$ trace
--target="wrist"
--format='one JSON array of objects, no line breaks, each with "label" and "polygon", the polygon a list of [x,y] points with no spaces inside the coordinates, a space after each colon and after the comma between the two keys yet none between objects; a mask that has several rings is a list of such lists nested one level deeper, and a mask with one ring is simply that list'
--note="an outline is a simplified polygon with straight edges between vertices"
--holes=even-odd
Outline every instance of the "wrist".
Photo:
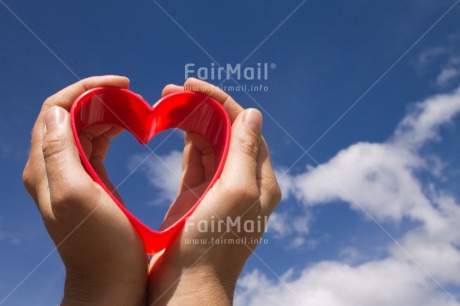
[{"label": "wrist", "polygon": [[149,305],[161,306],[166,305],[232,305],[234,291],[236,284],[236,279],[229,277],[223,277],[208,267],[197,267],[179,270],[175,269],[168,269],[162,267],[153,271],[151,291],[149,295]]},{"label": "wrist", "polygon": [[64,294],[61,305],[69,306],[78,305],[145,305],[146,295],[146,288],[145,284],[132,283],[128,282],[122,282],[107,278],[88,277],[87,275],[72,273],[67,273],[64,288]]}]

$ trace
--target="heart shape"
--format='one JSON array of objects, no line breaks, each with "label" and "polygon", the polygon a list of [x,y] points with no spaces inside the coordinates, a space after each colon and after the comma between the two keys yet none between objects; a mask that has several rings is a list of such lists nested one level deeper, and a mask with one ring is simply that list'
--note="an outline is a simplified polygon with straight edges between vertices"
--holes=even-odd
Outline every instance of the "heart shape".
[{"label": "heart shape", "polygon": [[[219,178],[224,166],[229,147],[231,131],[231,124],[228,114],[221,104],[208,96],[200,93],[185,91],[171,94],[160,99],[155,105],[151,106],[137,94],[126,89],[111,87],[99,87],[87,91],[75,100],[71,109],[71,122],[73,135],[84,167],[88,174],[110,195],[113,200],[128,218],[143,240],[148,254],[154,254],[166,248],[174,239],[182,229],[186,220],[193,212],[210,189]],[[212,145],[216,159],[216,172],[211,182],[202,195],[188,212],[167,229],[160,231],[154,231],[139,220],[121,203],[116,198],[99,177],[86,156],[79,140],[79,133],[91,125],[102,123],[116,125],[128,131],[136,137],[141,144],[145,145],[157,134],[167,129],[178,128],[184,131],[191,131],[199,133]]]}]

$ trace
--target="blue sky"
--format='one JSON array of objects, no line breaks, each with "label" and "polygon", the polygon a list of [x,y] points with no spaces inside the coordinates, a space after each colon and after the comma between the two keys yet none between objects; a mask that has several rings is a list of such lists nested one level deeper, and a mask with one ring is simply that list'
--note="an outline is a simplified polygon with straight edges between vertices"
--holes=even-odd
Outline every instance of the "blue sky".
[{"label": "blue sky", "polygon": [[[266,235],[269,243],[258,247],[246,266],[238,285],[236,301],[237,305],[460,305],[460,195],[457,188],[460,176],[459,148],[460,74],[460,8],[455,1],[289,1],[176,2],[136,1],[128,3],[119,1],[0,1],[0,71],[2,98],[0,105],[0,200],[0,305],[51,305],[60,302],[65,271],[35,207],[22,185],[21,174],[28,155],[30,131],[43,101],[51,94],[83,77],[104,74],[120,74],[130,77],[131,88],[153,104],[159,98],[163,85],[184,82],[184,66],[189,63],[209,68],[214,60],[222,65],[239,63],[247,58],[243,66],[255,66],[259,63],[276,64],[265,80],[240,80],[241,85],[266,85],[267,91],[230,93],[243,107],[259,107],[264,113],[264,132],[285,194]],[[176,182],[173,175],[159,176],[165,172],[154,156],[119,188],[125,202],[139,218],[153,227],[158,225],[171,200]],[[123,134],[113,142],[107,161],[108,170],[115,185],[124,179],[135,161],[147,153],[130,135]],[[182,143],[181,133],[175,132],[166,144],[159,146],[157,153],[176,170]],[[154,149],[167,134],[153,140],[150,146]],[[236,85],[230,80],[222,85]]]}]

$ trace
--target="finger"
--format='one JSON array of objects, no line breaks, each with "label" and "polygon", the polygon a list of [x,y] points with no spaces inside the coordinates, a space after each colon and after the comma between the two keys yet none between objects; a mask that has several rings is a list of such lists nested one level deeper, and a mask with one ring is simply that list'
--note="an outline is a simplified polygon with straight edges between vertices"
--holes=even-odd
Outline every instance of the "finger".
[{"label": "finger", "polygon": [[79,133],[79,139],[85,154],[91,162],[92,159],[99,159],[104,162],[104,160],[110,144],[110,141],[122,132],[123,130],[122,128],[114,125],[108,124],[97,124],[89,127]]},{"label": "finger", "polygon": [[193,78],[190,78],[185,81],[184,86],[184,90],[189,90],[202,93],[209,96],[217,101],[223,105],[229,115],[232,124],[236,118],[244,109],[230,96],[218,87],[208,83],[204,81]]},{"label": "finger", "polygon": [[70,115],[66,110],[58,106],[52,106],[49,110],[45,117],[46,131],[43,140],[42,150],[44,159],[49,190],[50,200],[53,206],[66,203],[69,199],[81,197],[88,194],[87,188],[91,180],[83,168],[75,145],[73,136],[70,125]]},{"label": "finger", "polygon": [[68,111],[75,100],[75,99],[86,91],[92,88],[104,86],[112,86],[125,88],[129,87],[129,78],[118,76],[100,76],[94,77],[87,78],[69,86],[47,99],[44,104],[34,127],[32,135],[32,146],[31,151],[34,151],[36,143],[41,148],[41,139],[43,138],[44,122],[44,118],[47,113],[49,108],[53,106],[59,106]]},{"label": "finger", "polygon": [[69,110],[75,99],[86,91],[93,88],[106,86],[115,87],[128,88],[130,83],[129,79],[127,77],[111,75],[107,75],[103,76],[98,76],[86,78],[79,81],[63,89],[47,99],[46,103],[44,105],[45,109],[45,113],[48,107],[56,105],[61,107],[67,110]]},{"label": "finger", "polygon": [[[84,79],[60,91],[46,100],[35,123],[32,134],[31,144],[31,148],[28,165],[30,165],[33,170],[27,172],[33,174],[29,175],[27,184],[29,192],[33,192],[37,187],[45,178],[45,169],[43,165],[43,158],[42,145],[45,116],[49,108],[55,105],[68,109],[70,108],[75,99],[87,90],[95,87],[106,86],[115,86],[125,88],[129,88],[129,78],[118,76],[97,76]],[[36,194],[32,196],[36,199]],[[36,189],[34,193],[38,193]]]},{"label": "finger", "polygon": [[180,192],[188,187],[191,188],[195,187],[203,183],[210,182],[214,176],[216,169],[214,151],[211,144],[200,134],[195,132],[187,132],[185,135],[185,145],[183,157],[183,177]]},{"label": "finger", "polygon": [[[44,117],[47,113],[48,109],[53,106],[59,106],[63,108],[68,111],[75,100],[82,94],[88,90],[93,88],[105,86],[127,88],[129,87],[129,79],[125,77],[119,76],[105,75],[107,76],[99,76],[87,78],[82,80],[67,87],[55,94],[48,98],[43,105],[43,106],[38,118],[42,120],[37,120],[36,125],[38,122],[37,131],[43,131]],[[34,131],[35,133],[35,126]]]},{"label": "finger", "polygon": [[123,203],[122,199],[118,192],[110,181],[109,176],[103,163],[110,145],[111,140],[124,130],[120,127],[108,124],[98,124],[91,126],[79,133],[79,138],[85,154],[96,172],[105,185],[118,200],[121,203]]},{"label": "finger", "polygon": [[116,126],[112,126],[108,131],[101,135],[95,135],[94,138],[90,161],[95,159],[98,160],[102,162],[104,161],[110,146],[110,141],[121,133],[124,130],[120,127]]},{"label": "finger", "polygon": [[189,132],[187,136],[191,141],[193,145],[199,153],[201,159],[200,161],[203,167],[204,173],[204,181],[210,181],[213,177],[215,173],[216,169],[214,150],[212,146],[209,141],[200,134],[195,132]]},{"label": "finger", "polygon": [[95,170],[99,177],[110,192],[112,194],[117,198],[120,203],[124,205],[123,199],[121,197],[118,191],[115,187],[111,182],[109,178],[109,176],[105,167],[103,164],[102,160],[98,159],[91,161],[91,164],[94,170]]},{"label": "finger", "polygon": [[184,146],[182,166],[182,175],[181,182],[179,188],[179,194],[185,190],[192,188],[200,184],[204,181],[204,169],[200,152],[194,144],[190,136],[190,132],[186,132],[184,139]]},{"label": "finger", "polygon": [[177,92],[182,91],[184,90],[183,86],[181,86],[173,84],[169,84],[165,86],[162,92],[162,97],[166,96],[166,95]]},{"label": "finger", "polygon": [[232,136],[228,156],[221,178],[229,184],[234,185],[238,185],[248,189],[257,188],[257,180],[258,162],[259,150],[261,141],[262,117],[260,111],[253,109],[248,109],[241,113],[236,119],[232,127]]}]

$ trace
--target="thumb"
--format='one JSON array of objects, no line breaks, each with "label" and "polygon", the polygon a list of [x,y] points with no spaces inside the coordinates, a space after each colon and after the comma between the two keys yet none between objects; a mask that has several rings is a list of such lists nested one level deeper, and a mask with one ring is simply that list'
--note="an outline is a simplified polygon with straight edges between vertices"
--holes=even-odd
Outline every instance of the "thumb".
[{"label": "thumb", "polygon": [[257,175],[257,167],[258,157],[261,140],[262,120],[263,122],[262,114],[256,109],[247,109],[239,114],[235,120],[232,127],[232,135],[228,157],[222,175],[225,179],[229,179],[236,183],[242,184],[247,187],[252,186],[257,183],[256,179]]},{"label": "thumb", "polygon": [[45,133],[42,145],[43,153],[50,192],[51,201],[62,200],[68,196],[81,194],[84,183],[88,182],[88,176],[82,167],[71,129],[70,124],[70,115],[66,110],[58,106],[53,106],[48,111],[45,117]]}]

